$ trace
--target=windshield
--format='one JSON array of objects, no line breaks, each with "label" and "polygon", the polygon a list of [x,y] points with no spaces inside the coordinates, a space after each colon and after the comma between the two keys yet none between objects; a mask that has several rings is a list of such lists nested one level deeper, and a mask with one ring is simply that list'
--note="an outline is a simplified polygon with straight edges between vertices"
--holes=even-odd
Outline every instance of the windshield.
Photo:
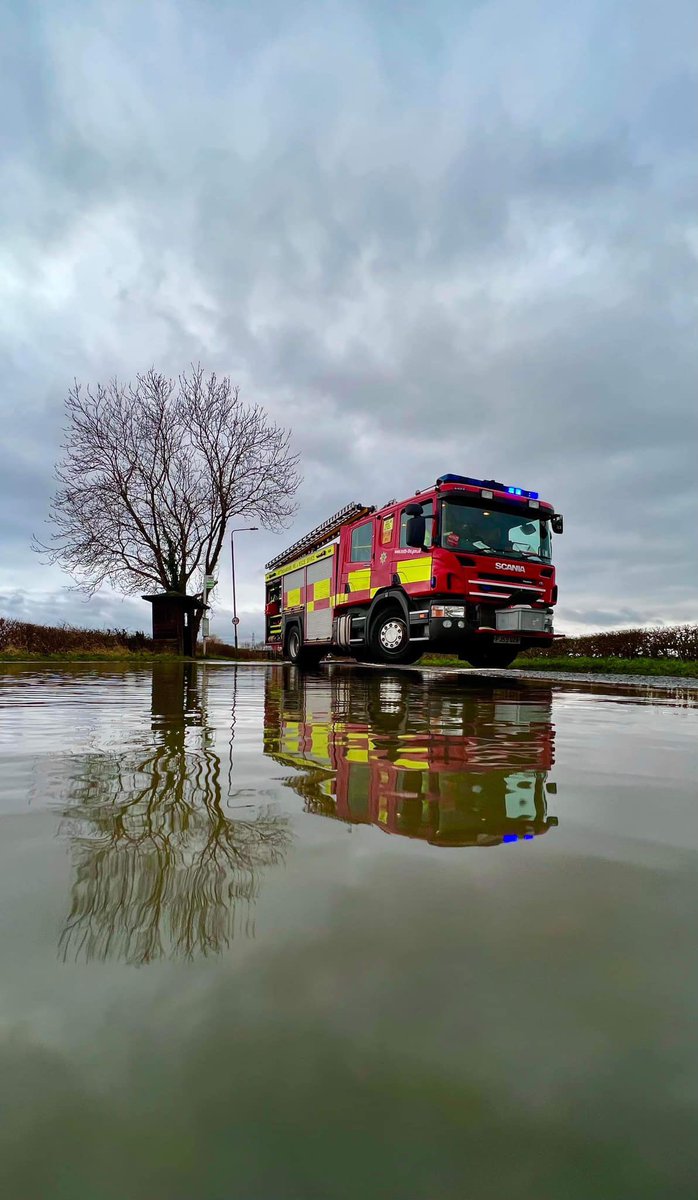
[{"label": "windshield", "polygon": [[447,549],[467,552],[504,555],[508,557],[533,559],[549,561],[551,557],[551,540],[548,522],[535,518],[531,520],[527,514],[522,521],[521,513],[482,509],[451,501],[443,501],[442,508],[440,544]]}]

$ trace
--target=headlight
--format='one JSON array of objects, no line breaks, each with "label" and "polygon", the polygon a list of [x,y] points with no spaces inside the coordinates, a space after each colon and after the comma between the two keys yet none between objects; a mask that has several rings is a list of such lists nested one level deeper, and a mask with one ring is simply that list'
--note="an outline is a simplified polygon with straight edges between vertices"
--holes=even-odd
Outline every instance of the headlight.
[{"label": "headlight", "polygon": [[440,618],[444,617],[455,618],[462,618],[466,615],[464,606],[448,605],[431,605],[431,614],[432,618]]}]

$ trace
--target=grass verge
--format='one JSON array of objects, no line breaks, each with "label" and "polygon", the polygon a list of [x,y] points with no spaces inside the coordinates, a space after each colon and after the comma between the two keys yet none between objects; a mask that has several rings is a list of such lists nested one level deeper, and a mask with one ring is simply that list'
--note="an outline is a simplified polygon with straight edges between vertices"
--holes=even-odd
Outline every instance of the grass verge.
[{"label": "grass verge", "polygon": [[641,657],[635,658],[576,656],[546,657],[540,656],[528,658],[523,654],[513,665],[527,669],[544,670],[563,670],[589,673],[632,674],[658,676],[698,677],[698,661],[667,658],[657,658]]},{"label": "grass verge", "polygon": [[145,651],[131,651],[121,648],[94,650],[88,648],[51,652],[33,652],[18,648],[10,647],[0,652],[0,663],[45,662],[49,663],[74,662],[120,662],[148,663],[158,661],[183,661],[179,656]]},{"label": "grass verge", "polygon": [[[589,673],[698,678],[698,661],[667,658],[652,658],[644,657],[632,658],[576,656],[545,657],[541,655],[529,657],[522,653],[514,662],[511,669],[544,671]],[[462,668],[469,666],[455,657],[427,655],[420,661],[427,666],[458,666]]]}]

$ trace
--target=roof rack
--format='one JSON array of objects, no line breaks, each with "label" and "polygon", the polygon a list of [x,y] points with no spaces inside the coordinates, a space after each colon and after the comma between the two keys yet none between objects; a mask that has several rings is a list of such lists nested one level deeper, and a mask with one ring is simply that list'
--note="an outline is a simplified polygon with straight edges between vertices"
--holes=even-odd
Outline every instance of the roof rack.
[{"label": "roof rack", "polygon": [[266,564],[266,570],[273,569],[292,561],[296,558],[313,551],[337,536],[343,526],[375,511],[373,506],[368,506],[355,502],[347,505]]}]

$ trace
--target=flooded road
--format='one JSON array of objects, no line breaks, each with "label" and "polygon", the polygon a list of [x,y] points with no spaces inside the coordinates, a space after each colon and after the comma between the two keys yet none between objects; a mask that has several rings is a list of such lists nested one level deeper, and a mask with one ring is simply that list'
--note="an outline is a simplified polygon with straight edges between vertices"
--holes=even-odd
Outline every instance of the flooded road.
[{"label": "flooded road", "polygon": [[0,667],[0,1195],[15,1200],[355,1200],[356,1196],[401,1200],[694,1197],[698,1191],[698,961],[698,693],[689,689],[614,689],[537,679],[353,668],[337,664],[305,677],[289,666],[162,666],[152,669]]}]

